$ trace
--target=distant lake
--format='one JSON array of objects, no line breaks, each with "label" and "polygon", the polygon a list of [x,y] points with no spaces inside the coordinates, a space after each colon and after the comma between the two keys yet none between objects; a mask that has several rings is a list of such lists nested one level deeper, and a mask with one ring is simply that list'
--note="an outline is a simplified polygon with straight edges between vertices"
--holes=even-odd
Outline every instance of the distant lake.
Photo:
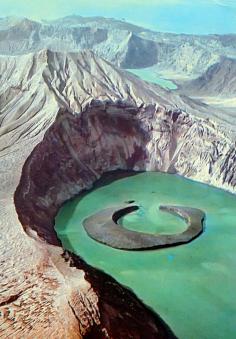
[{"label": "distant lake", "polygon": [[[102,270],[114,277],[117,281],[132,289],[143,302],[153,308],[171,328],[179,339],[235,339],[236,335],[236,209],[236,196],[221,190],[174,175],[155,172],[147,172],[117,180],[83,194],[64,204],[56,218],[56,231],[64,247],[79,255],[86,260],[89,264]],[[130,200],[134,200],[140,209],[123,217],[122,222],[123,226],[133,230],[154,233],[166,233],[170,234],[181,232],[187,227],[183,220],[173,215],[159,210],[160,204],[189,206],[201,209],[206,213],[205,229],[202,235],[188,244],[158,250],[140,251],[125,251],[112,248],[97,242],[89,237],[83,227],[82,223],[85,218],[102,209],[113,206],[119,206]]]},{"label": "distant lake", "polygon": [[161,87],[169,89],[177,89],[177,87],[174,82],[171,81],[163,78],[158,75],[153,68],[149,67],[150,68],[134,69],[125,69],[128,71],[136,75],[141,78],[141,79],[146,81],[149,82],[160,85]]}]

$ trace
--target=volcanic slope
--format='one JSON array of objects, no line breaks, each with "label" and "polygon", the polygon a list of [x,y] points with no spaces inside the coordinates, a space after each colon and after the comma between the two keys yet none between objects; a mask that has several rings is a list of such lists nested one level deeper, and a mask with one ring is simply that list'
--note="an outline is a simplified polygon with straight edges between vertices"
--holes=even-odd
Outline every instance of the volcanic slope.
[{"label": "volcanic slope", "polygon": [[1,74],[0,81],[0,134],[1,150],[11,145],[17,145],[18,140],[27,139],[35,136],[51,125],[55,118],[59,108],[67,108],[75,112],[80,112],[92,99],[97,98],[101,100],[125,100],[137,105],[145,103],[150,103],[169,108],[179,108],[191,113],[204,117],[211,115],[220,117],[220,113],[186,97],[164,89],[156,85],[145,82],[133,75],[117,68],[88,50],[77,53],[71,53],[53,52],[49,50],[43,50],[35,53],[18,56],[0,56],[0,70]]}]

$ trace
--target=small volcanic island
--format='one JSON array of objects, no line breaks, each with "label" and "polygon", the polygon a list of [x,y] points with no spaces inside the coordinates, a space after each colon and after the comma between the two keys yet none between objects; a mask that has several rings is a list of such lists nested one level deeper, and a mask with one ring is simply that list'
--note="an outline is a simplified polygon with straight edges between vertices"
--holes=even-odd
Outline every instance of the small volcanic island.
[{"label": "small volcanic island", "polygon": [[189,227],[184,232],[170,235],[166,234],[148,234],[148,233],[132,231],[124,228],[118,223],[120,218],[129,213],[139,209],[139,206],[135,205],[130,205],[132,206],[107,208],[96,213],[84,220],[83,224],[86,231],[90,237],[97,241],[118,249],[133,250],[141,250],[174,246],[190,242],[201,234],[203,230],[204,212],[199,209],[187,207],[175,206],[159,206],[160,210],[168,212],[178,216],[185,220]]}]

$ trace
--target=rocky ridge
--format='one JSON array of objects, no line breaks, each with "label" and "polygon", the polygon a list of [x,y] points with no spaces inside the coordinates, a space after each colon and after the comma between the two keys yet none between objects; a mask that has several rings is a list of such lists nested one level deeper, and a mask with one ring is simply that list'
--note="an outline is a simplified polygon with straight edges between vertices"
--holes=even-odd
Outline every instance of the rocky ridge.
[{"label": "rocky ridge", "polygon": [[186,82],[181,89],[187,94],[193,96],[214,96],[218,98],[235,98],[236,94],[236,59],[234,59],[223,57],[219,62],[209,67],[205,73],[196,79]]},{"label": "rocky ridge", "polygon": [[1,73],[0,82],[0,120],[1,128],[0,133],[1,149],[6,151],[9,146],[17,147],[18,143],[36,137],[53,123],[59,108],[63,107],[76,112],[80,112],[93,98],[114,101],[118,99],[128,101],[139,106],[144,103],[153,103],[170,108],[179,108],[200,117],[211,117],[216,121],[227,125],[228,129],[234,129],[232,119],[227,120],[227,116],[222,115],[222,110],[213,109],[187,97],[164,89],[156,85],[145,82],[133,75],[117,68],[103,59],[98,57],[92,52],[87,50],[79,53],[69,53],[53,52],[45,49],[34,54],[32,53],[20,57],[10,56],[0,56],[0,69]]}]

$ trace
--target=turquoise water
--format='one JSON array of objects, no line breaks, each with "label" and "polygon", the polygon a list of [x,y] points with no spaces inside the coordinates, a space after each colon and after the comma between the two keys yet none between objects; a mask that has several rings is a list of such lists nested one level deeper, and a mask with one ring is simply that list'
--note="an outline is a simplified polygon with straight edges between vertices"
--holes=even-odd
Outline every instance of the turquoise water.
[{"label": "turquoise water", "polygon": [[169,89],[177,89],[177,87],[173,81],[165,79],[159,76],[153,69],[154,68],[143,68],[141,69],[128,69],[126,70],[136,75],[142,79],[143,80],[160,85],[161,87]]},{"label": "turquoise water", "polygon": [[[64,247],[83,257],[88,263],[103,270],[114,277],[118,281],[134,290],[137,296],[156,311],[168,324],[180,339],[236,339],[236,197],[222,190],[188,180],[178,176],[154,172],[148,172],[121,179],[94,190],[65,204],[61,209],[56,219],[56,230],[62,242]],[[181,205],[195,207],[204,210],[206,214],[205,231],[201,236],[189,244],[160,250],[142,251],[122,251],[100,244],[88,237],[82,225],[83,219],[103,208],[122,204],[128,200],[133,200],[140,206],[140,210],[128,215],[123,218],[122,222],[127,228],[150,232],[173,233],[182,231],[187,227],[183,221],[175,216],[158,210],[160,204]]]}]

